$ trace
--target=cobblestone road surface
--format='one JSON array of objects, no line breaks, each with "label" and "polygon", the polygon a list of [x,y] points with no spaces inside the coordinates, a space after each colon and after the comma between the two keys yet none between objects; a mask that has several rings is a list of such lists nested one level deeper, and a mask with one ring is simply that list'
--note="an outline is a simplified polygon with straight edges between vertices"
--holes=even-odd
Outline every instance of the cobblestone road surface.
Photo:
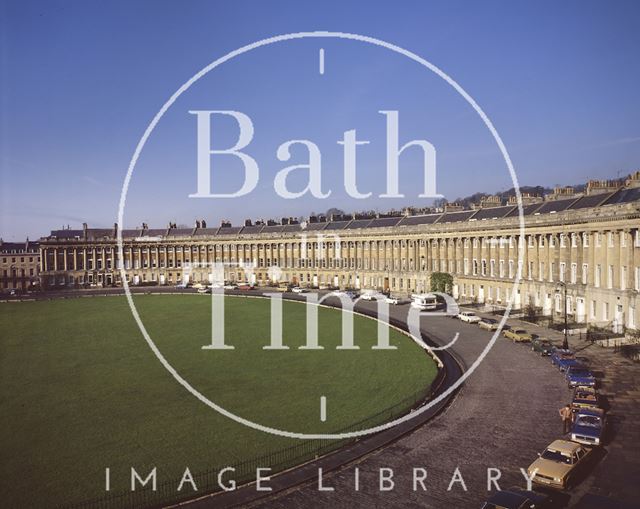
[{"label": "cobblestone road surface", "polygon": [[[529,347],[500,337],[481,365],[472,375],[447,410],[419,429],[388,447],[338,471],[324,476],[324,485],[334,487],[333,492],[319,492],[315,482],[256,503],[255,508],[333,508],[337,507],[388,508],[455,508],[480,507],[487,496],[487,468],[499,468],[502,475],[499,483],[502,488],[526,485],[519,468],[526,468],[549,443],[563,434],[557,410],[572,397],[562,376],[548,360],[532,352]],[[640,397],[638,386],[639,366],[611,351],[572,338],[572,344],[599,371],[603,391],[611,402],[611,419],[615,437],[605,449],[607,453],[580,485],[567,496],[567,506],[597,508],[636,507],[640,496],[640,448],[638,420]],[[469,366],[491,338],[491,333],[449,318],[434,318],[425,322],[434,337],[444,344],[458,331],[461,336],[453,349]],[[380,492],[378,475],[381,468],[393,468],[395,486],[392,491]],[[427,469],[426,491],[413,488],[413,467]],[[509,322],[560,342],[561,335],[513,320]],[[467,490],[456,483],[447,491],[457,467],[462,474]],[[354,489],[354,468],[361,470],[359,491]],[[622,503],[597,499],[592,495],[601,495]]]}]

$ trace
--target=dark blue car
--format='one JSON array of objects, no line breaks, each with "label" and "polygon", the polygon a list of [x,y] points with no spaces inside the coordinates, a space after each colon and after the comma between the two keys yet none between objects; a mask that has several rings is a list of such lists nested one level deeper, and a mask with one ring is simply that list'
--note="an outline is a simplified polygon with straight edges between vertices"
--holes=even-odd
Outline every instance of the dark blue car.
[{"label": "dark blue car", "polygon": [[567,366],[565,377],[570,388],[581,386],[596,387],[596,380],[592,372],[585,366],[576,362]]},{"label": "dark blue car", "polygon": [[605,415],[603,410],[598,408],[581,408],[575,415],[574,421],[571,432],[571,440],[582,444],[594,446],[601,445],[603,438],[605,427]]},{"label": "dark blue car", "polygon": [[558,367],[561,372],[565,371],[570,366],[579,363],[576,359],[573,351],[565,349],[558,349],[553,352],[551,356],[551,360],[552,364]]}]

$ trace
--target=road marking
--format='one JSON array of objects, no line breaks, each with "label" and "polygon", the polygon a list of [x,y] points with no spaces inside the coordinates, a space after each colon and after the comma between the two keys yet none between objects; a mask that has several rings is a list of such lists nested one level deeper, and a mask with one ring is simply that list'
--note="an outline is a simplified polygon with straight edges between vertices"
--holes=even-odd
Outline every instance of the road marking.
[{"label": "road marking", "polygon": [[325,422],[326,420],[326,397],[321,395],[320,400],[320,418],[321,422]]},{"label": "road marking", "polygon": [[319,53],[319,72],[322,76],[324,73],[324,48],[320,48]]}]

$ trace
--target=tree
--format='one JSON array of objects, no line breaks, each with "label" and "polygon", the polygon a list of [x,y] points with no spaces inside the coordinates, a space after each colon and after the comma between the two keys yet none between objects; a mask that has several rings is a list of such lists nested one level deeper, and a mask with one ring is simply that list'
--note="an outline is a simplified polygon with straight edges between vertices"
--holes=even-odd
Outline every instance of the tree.
[{"label": "tree", "polygon": [[451,274],[442,272],[435,272],[431,274],[430,281],[431,291],[446,293],[451,294],[453,287],[453,277]]},{"label": "tree", "polygon": [[328,219],[329,218],[331,217],[331,215],[341,216],[345,214],[345,213],[342,209],[336,208],[330,208],[326,211],[325,215]]},{"label": "tree", "polygon": [[444,209],[445,205],[449,202],[444,198],[438,198],[434,200],[433,205],[436,208]]}]

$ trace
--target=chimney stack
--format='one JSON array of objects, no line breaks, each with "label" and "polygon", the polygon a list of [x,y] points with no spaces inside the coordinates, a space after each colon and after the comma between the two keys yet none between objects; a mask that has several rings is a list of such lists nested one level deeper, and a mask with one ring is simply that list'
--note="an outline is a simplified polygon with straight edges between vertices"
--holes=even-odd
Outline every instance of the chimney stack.
[{"label": "chimney stack", "polygon": [[460,211],[464,210],[464,209],[463,205],[457,202],[454,202],[450,203],[446,203],[444,206],[444,212],[451,212]]}]

